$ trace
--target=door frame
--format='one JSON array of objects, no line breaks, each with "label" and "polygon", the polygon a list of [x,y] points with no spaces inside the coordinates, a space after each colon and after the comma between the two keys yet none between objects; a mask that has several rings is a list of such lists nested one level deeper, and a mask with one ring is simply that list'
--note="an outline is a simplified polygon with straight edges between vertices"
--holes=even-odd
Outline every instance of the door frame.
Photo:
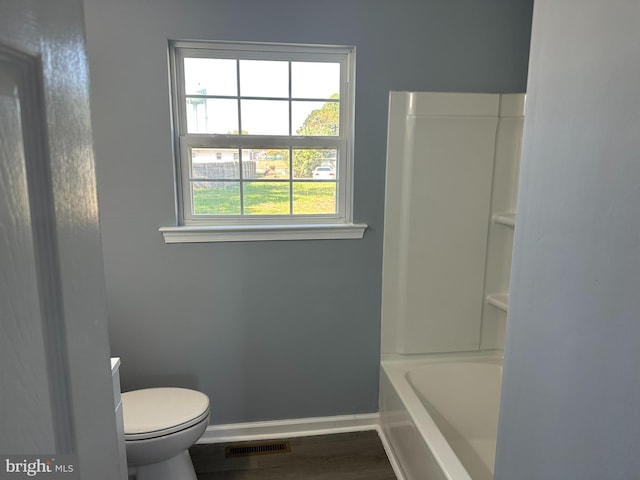
[{"label": "door frame", "polygon": [[[51,416],[42,426],[42,431],[52,431],[54,451],[38,451],[41,445],[51,445],[35,438],[23,444],[33,445],[32,450],[20,452],[26,455],[71,455],[75,460],[73,477],[97,480],[112,480],[120,476],[118,445],[110,363],[106,306],[89,102],[89,75],[85,44],[82,0],[50,0],[46,2],[9,0],[0,3],[0,66],[20,69],[20,106],[23,130],[24,158],[28,187],[29,209],[37,278],[36,282],[41,313],[38,324],[29,327],[41,329],[46,363],[41,368],[48,386]],[[11,432],[1,432],[5,446],[22,435],[19,424],[33,415],[21,403],[14,401],[5,406],[3,424],[15,425]],[[3,357],[3,376],[26,384],[43,379],[26,377],[20,366]],[[5,329],[6,335],[22,335],[19,318],[14,327]]]}]

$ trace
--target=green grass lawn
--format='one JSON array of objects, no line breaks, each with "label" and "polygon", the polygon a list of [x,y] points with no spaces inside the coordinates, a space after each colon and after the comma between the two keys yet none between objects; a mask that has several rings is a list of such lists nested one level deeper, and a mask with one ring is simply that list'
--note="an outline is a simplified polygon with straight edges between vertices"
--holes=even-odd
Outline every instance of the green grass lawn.
[{"label": "green grass lawn", "polygon": [[[289,184],[274,182],[246,182],[243,189],[244,197],[244,214],[249,215],[286,215],[290,214],[289,199]],[[293,182],[293,214],[335,214],[336,186],[335,182]],[[194,210],[195,215],[240,215],[240,188],[238,183],[231,183],[227,185],[207,188],[193,188]]]}]

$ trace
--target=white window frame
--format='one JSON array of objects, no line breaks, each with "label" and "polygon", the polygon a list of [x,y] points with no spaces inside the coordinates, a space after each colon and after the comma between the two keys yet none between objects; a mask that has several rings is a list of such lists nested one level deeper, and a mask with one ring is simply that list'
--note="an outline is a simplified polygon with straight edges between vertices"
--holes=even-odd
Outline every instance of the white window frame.
[{"label": "white window frame", "polygon": [[[174,149],[176,160],[176,200],[177,226],[160,228],[167,243],[226,241],[326,239],[341,238],[362,238],[366,225],[352,223],[353,183],[353,158],[354,82],[355,51],[354,47],[233,42],[169,41],[169,51]],[[312,61],[340,63],[340,91],[339,136],[303,136],[192,134],[187,133],[186,108],[186,96],[184,80],[184,57],[298,61]],[[218,148],[247,149],[264,147],[281,148],[334,148],[338,150],[336,190],[336,214],[325,215],[194,215],[190,185],[191,157],[190,152],[192,148]]]}]

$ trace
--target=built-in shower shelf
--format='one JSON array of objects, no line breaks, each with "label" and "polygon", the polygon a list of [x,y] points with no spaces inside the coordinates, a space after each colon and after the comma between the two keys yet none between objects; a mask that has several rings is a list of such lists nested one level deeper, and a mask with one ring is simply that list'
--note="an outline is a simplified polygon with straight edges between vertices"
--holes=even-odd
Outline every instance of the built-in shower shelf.
[{"label": "built-in shower shelf", "polygon": [[508,293],[504,294],[494,294],[487,296],[487,303],[497,308],[506,312],[508,311],[509,295]]},{"label": "built-in shower shelf", "polygon": [[516,217],[515,213],[509,212],[500,213],[494,214],[493,218],[493,222],[499,224],[505,225],[511,227],[515,227]]}]

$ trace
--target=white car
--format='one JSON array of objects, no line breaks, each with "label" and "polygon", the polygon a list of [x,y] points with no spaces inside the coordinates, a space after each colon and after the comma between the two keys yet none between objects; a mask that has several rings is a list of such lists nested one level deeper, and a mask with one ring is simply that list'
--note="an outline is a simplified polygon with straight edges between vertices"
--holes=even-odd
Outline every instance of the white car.
[{"label": "white car", "polygon": [[335,179],[335,173],[334,169],[330,166],[326,166],[318,166],[313,170],[312,175],[313,179]]}]

